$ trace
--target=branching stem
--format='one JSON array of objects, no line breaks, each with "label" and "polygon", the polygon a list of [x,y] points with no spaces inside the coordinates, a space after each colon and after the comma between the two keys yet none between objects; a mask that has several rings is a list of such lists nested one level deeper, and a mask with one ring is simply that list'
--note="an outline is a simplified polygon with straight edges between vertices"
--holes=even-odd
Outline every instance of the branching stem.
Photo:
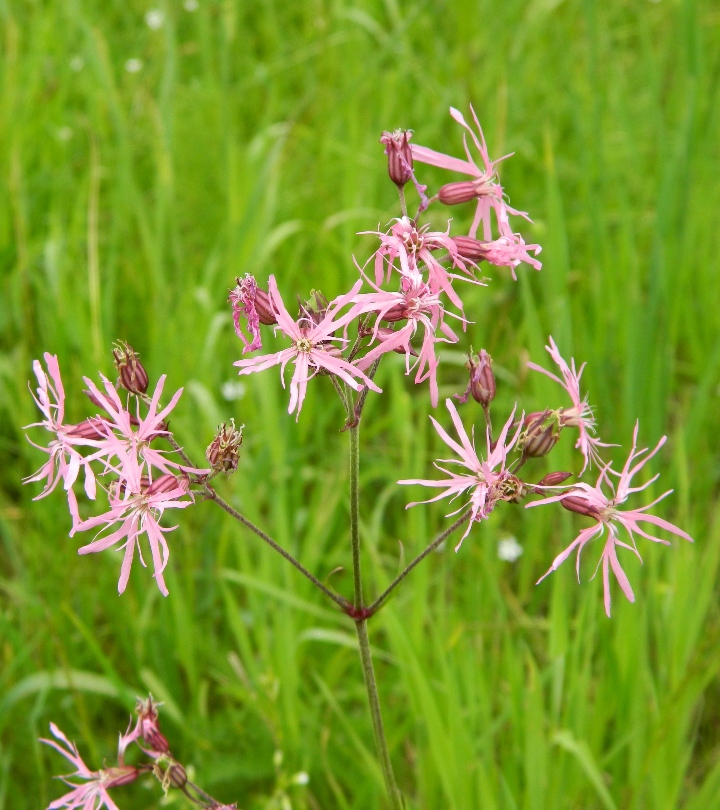
[{"label": "branching stem", "polygon": [[372,604],[368,606],[367,610],[371,615],[375,613],[384,605],[388,598],[394,590],[422,560],[439,547],[452,533],[466,522],[470,516],[471,512],[469,509],[447,529],[442,533],[416,557],[412,560],[377,599]]}]

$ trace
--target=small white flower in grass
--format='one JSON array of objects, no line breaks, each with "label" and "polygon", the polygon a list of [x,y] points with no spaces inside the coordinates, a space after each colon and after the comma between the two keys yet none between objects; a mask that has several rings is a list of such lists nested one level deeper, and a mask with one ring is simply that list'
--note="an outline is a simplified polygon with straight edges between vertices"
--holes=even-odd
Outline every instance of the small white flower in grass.
[{"label": "small white flower in grass", "polygon": [[197,10],[199,6],[198,0],[185,0],[183,6],[185,10],[189,12],[193,12]]},{"label": "small white flower in grass", "polygon": [[232,401],[240,399],[245,395],[246,387],[242,382],[232,381],[226,381],[221,388],[222,397],[227,401]]},{"label": "small white flower in grass", "polygon": [[64,126],[59,128],[57,134],[60,141],[67,142],[72,137],[73,133],[72,129],[68,126]]},{"label": "small white flower in grass", "polygon": [[523,554],[523,548],[514,536],[509,536],[502,539],[498,544],[497,554],[499,559],[508,562],[514,562]]},{"label": "small white flower in grass", "polygon": [[75,72],[79,72],[83,69],[84,65],[84,61],[82,57],[77,55],[72,57],[69,63],[70,68]]},{"label": "small white flower in grass", "polygon": [[309,773],[302,771],[297,773],[292,777],[292,781],[294,784],[303,786],[308,784],[310,780]]},{"label": "small white flower in grass", "polygon": [[146,13],[144,18],[147,26],[152,30],[158,30],[163,26],[165,19],[164,12],[158,9],[151,9]]},{"label": "small white flower in grass", "polygon": [[125,70],[129,73],[135,73],[139,72],[143,68],[143,64],[141,60],[137,58],[131,58],[126,61],[125,66]]}]

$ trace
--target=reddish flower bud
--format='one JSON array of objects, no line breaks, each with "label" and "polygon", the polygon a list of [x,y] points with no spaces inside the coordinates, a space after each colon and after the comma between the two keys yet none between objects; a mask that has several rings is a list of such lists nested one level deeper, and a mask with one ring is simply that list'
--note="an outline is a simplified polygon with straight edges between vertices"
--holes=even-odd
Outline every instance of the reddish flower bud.
[{"label": "reddish flower bud", "polygon": [[451,237],[457,248],[457,251],[461,258],[476,262],[485,259],[487,254],[487,243],[481,241],[471,237],[465,236],[460,236],[456,237]]},{"label": "reddish flower bud", "polygon": [[135,394],[145,394],[149,385],[148,375],[139,360],[139,356],[128,343],[118,342],[113,350],[115,365],[119,373],[120,383],[125,390]]},{"label": "reddish flower bud", "polygon": [[121,765],[99,771],[102,775],[102,785],[104,789],[121,786],[129,784],[135,781],[141,773],[136,767],[128,765]]},{"label": "reddish flower bud", "polygon": [[403,303],[398,303],[385,312],[381,319],[383,322],[392,323],[407,319],[407,306]]},{"label": "reddish flower bud", "polygon": [[552,487],[561,485],[566,480],[574,474],[569,472],[555,471],[547,474],[540,480],[536,486],[541,487]]},{"label": "reddish flower bud", "polygon": [[544,425],[551,411],[530,413],[523,421],[526,427],[525,434],[520,440],[523,453],[526,457],[541,457],[547,455],[553,448],[558,441],[559,435],[556,423],[552,422],[546,426]]},{"label": "reddish flower bud", "polygon": [[553,425],[548,425],[544,430],[538,431],[528,435],[523,447],[524,454],[529,457],[542,457],[548,454],[554,447],[558,440],[558,434],[553,431]]},{"label": "reddish flower bud", "polygon": [[139,700],[134,711],[139,715],[138,723],[140,735],[153,753],[162,754],[169,754],[169,744],[164,735],[160,732],[157,708],[159,704],[151,696],[146,700]]},{"label": "reddish flower bud", "polygon": [[496,391],[496,385],[494,375],[492,371],[492,358],[483,348],[479,355],[469,354],[466,367],[470,373],[470,379],[465,394],[455,396],[460,402],[465,403],[470,395],[486,409],[495,397]]},{"label": "reddish flower bud", "polygon": [[460,181],[446,184],[439,189],[438,198],[441,203],[448,205],[454,205],[464,203],[474,199],[478,196],[475,183],[471,181]]},{"label": "reddish flower bud", "polygon": [[385,153],[388,157],[388,173],[392,181],[401,189],[411,178],[413,169],[413,161],[409,141],[412,135],[412,130],[405,130],[399,129],[392,132],[383,132],[379,141],[385,145]]},{"label": "reddish flower bud", "polygon": [[277,324],[277,318],[269,294],[263,290],[258,286],[255,292],[255,300],[254,298],[255,309],[261,324],[266,325],[273,325]]},{"label": "reddish flower bud", "polygon": [[223,472],[232,473],[237,469],[239,456],[239,449],[243,441],[242,428],[236,429],[233,418],[229,423],[224,423],[219,426],[216,436],[208,447],[206,453],[206,458],[214,470]]},{"label": "reddish flower bud", "polygon": [[104,419],[97,417],[92,417],[76,425],[68,426],[66,430],[66,435],[76,438],[91,439],[105,439],[108,437],[109,423]]},{"label": "reddish flower bud", "polygon": [[169,492],[182,486],[187,486],[187,479],[183,479],[171,474],[163,474],[150,484],[145,491],[147,495],[152,495]]},{"label": "reddish flower bud", "polygon": [[575,512],[579,514],[594,518],[599,521],[602,519],[600,513],[595,509],[583,498],[572,496],[563,498],[560,502],[563,507],[569,511]]}]

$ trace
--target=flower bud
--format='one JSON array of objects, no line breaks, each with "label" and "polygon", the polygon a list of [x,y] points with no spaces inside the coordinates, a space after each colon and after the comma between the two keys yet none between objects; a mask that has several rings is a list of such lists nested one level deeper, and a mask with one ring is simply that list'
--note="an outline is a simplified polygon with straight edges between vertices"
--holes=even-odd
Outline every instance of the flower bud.
[{"label": "flower bud", "polygon": [[522,449],[524,456],[538,458],[546,455],[553,449],[559,438],[559,434],[556,429],[556,424],[551,423],[545,427],[545,422],[550,413],[549,411],[531,413],[525,417],[524,422],[526,430],[522,440]]},{"label": "flower bud", "polygon": [[392,181],[401,189],[411,178],[413,169],[413,161],[409,141],[412,135],[412,130],[405,130],[399,129],[392,132],[383,132],[379,141],[385,145],[385,153],[388,158],[388,173]]},{"label": "flower bud", "polygon": [[464,203],[474,199],[478,196],[475,183],[471,181],[460,181],[446,184],[441,187],[438,192],[438,198],[441,203],[448,205],[454,205]]},{"label": "flower bud", "polygon": [[544,430],[540,430],[528,435],[523,447],[523,451],[526,456],[537,458],[547,455],[554,447],[558,440],[558,434],[553,431],[553,425],[548,425]]},{"label": "flower bud", "polygon": [[101,770],[102,778],[102,784],[104,788],[108,788],[121,786],[129,784],[135,781],[141,773],[136,767],[128,765],[121,765]]},{"label": "flower bud", "polygon": [[139,716],[138,723],[141,735],[144,741],[150,748],[152,752],[159,754],[165,754],[169,753],[169,744],[164,735],[160,732],[157,708],[159,704],[151,696],[145,700],[138,700],[135,710]]},{"label": "flower bud", "polygon": [[145,394],[149,383],[148,376],[139,359],[139,355],[134,351],[130,345],[124,342],[118,342],[113,350],[114,363],[119,373],[120,385],[132,394]]},{"label": "flower bud", "polygon": [[236,429],[233,418],[229,423],[224,423],[220,425],[214,439],[207,449],[206,458],[214,470],[222,472],[231,473],[237,469],[239,457],[239,449],[243,441],[242,428]]},{"label": "flower bud", "polygon": [[68,437],[92,440],[103,439],[108,439],[109,424],[106,420],[96,417],[92,417],[76,425],[67,426],[65,432]]},{"label": "flower bud", "polygon": [[392,323],[407,319],[407,305],[404,303],[398,303],[385,312],[382,316],[381,320],[388,323]]},{"label": "flower bud", "polygon": [[566,480],[574,474],[567,472],[557,471],[546,474],[536,485],[538,487],[552,487],[561,485]]},{"label": "flower bud", "polygon": [[456,237],[451,237],[457,248],[458,255],[462,258],[475,262],[485,259],[487,255],[487,243],[481,241],[471,237],[465,236],[460,236]]},{"label": "flower bud", "polygon": [[273,325],[277,324],[277,319],[269,293],[265,291],[258,286],[255,292],[255,300],[254,298],[255,307],[260,323],[264,325]]},{"label": "flower bud", "polygon": [[561,505],[567,510],[596,519],[596,520],[601,521],[601,515],[588,501],[583,498],[574,496],[569,496],[560,501]]},{"label": "flower bud", "polygon": [[169,492],[183,486],[187,487],[187,479],[183,479],[171,474],[163,474],[150,484],[145,491],[147,495],[154,495]]},{"label": "flower bud", "polygon": [[492,369],[492,358],[483,348],[479,355],[474,358],[470,355],[466,366],[470,373],[470,377],[469,390],[475,400],[484,407],[488,407],[496,395],[496,385],[494,375]]}]

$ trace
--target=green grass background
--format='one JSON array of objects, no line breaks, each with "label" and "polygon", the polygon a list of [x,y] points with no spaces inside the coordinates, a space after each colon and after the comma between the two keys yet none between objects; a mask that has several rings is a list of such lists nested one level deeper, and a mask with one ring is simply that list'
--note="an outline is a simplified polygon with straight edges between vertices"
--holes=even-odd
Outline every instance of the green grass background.
[{"label": "green grass background", "polygon": [[[542,274],[522,268],[516,285],[499,269],[489,289],[464,289],[472,325],[465,340],[492,352],[501,384],[496,420],[518,399],[526,410],[563,404],[554,385],[524,371],[528,357],[547,364],[543,343],[551,333],[566,354],[590,361],[584,377],[605,439],[628,445],[636,417],[646,446],[668,432],[670,441],[652,465],[663,477],[648,493],[676,490],[656,511],[692,532],[696,544],[643,545],[645,564],[626,562],[638,599],[630,606],[614,591],[613,619],[606,619],[591,548],[578,586],[570,563],[536,588],[535,581],[585,522],[560,510],[498,509],[490,522],[474,529],[457,556],[449,548],[422,566],[370,628],[392,756],[409,808],[702,810],[720,806],[720,663],[716,579],[720,554],[718,435],[720,348],[718,334],[720,10],[711,2],[594,2],[590,0],[418,0],[200,1],[196,12],[165,2],[165,26],[153,32],[142,19],[150,6],[134,0],[2,0],[0,62],[0,451],[0,808],[38,808],[60,795],[64,761],[35,740],[58,722],[94,767],[110,761],[137,694],[151,692],[165,703],[162,720],[176,752],[206,790],[243,808],[281,807],[281,794],[298,770],[310,773],[309,785],[286,787],[293,808],[376,808],[384,804],[352,625],[279,558],[207,503],[186,511],[173,535],[166,601],[139,566],[122,598],[116,593],[117,556],[78,557],[61,491],[37,504],[19,481],[41,463],[19,427],[36,419],[27,387],[32,359],[49,350],[61,359],[72,419],[84,416],[81,376],[108,372],[111,340],[125,337],[139,350],[152,377],[167,373],[170,388],[186,387],[172,427],[191,455],[200,458],[218,422],[232,416],[247,429],[241,467],[221,491],[322,577],[350,592],[346,452],[340,407],[325,379],[314,382],[297,425],[274,371],[248,378],[238,400],[222,396],[241,351],[224,301],[235,274],[276,275],[286,299],[318,287],[333,297],[356,280],[351,256],[367,257],[373,240],[355,235],[398,214],[378,139],[383,128],[414,127],[416,142],[457,153],[461,137],[446,108],[474,103],[495,156],[514,150],[501,175],[512,202],[535,218],[523,234],[544,246]],[[387,362],[378,374],[385,394],[370,396],[362,431],[363,534],[368,587],[379,591],[396,572],[401,548],[413,555],[444,524],[443,504],[403,511],[412,493],[393,484],[398,477],[426,477],[441,447],[428,419],[428,390],[411,386],[398,363]],[[461,390],[464,374],[460,349],[444,356],[441,394]],[[160,794],[135,785],[116,795],[122,809],[158,806]],[[579,467],[568,438],[532,472]],[[515,565],[497,559],[497,541],[512,533],[525,550]],[[422,175],[436,186],[443,173],[429,168]],[[130,58],[143,60],[139,73],[124,69]],[[450,211],[461,228],[471,211]]]}]

